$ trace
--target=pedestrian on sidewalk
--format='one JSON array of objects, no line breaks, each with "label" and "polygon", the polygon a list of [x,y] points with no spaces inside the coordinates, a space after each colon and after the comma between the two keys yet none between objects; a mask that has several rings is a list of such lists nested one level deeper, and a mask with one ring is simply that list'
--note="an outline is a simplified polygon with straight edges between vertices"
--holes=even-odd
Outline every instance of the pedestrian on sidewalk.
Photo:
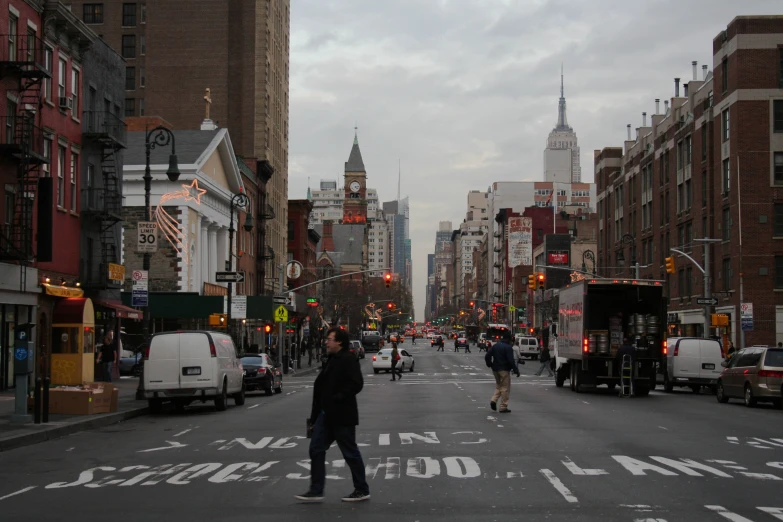
[{"label": "pedestrian on sidewalk", "polygon": [[402,377],[402,371],[395,368],[399,362],[401,358],[398,351],[397,343],[393,341],[393,346],[391,356],[391,365],[392,381],[396,381],[396,375],[400,375],[399,376],[400,381]]},{"label": "pedestrian on sidewalk", "polygon": [[[493,411],[497,410],[501,413],[509,413],[508,404],[510,392],[510,372],[513,372],[518,378],[520,374],[514,355],[512,347],[510,343],[512,338],[510,331],[505,331],[502,335],[501,339],[486,352],[485,357],[486,365],[492,369],[496,384],[495,392],[491,399],[490,406]],[[498,410],[497,400],[500,399],[500,406]]]},{"label": "pedestrian on sidewalk", "polygon": [[346,502],[364,501],[370,498],[369,488],[365,476],[365,468],[361,454],[356,442],[356,427],[359,422],[356,395],[363,389],[363,379],[359,362],[349,350],[350,340],[348,332],[337,327],[332,327],[327,334],[326,340],[329,357],[325,367],[319,374],[314,383],[311,413],[308,423],[308,430],[311,434],[309,453],[311,464],[310,490],[302,495],[296,495],[296,499],[307,502],[320,502],[324,500],[323,493],[326,479],[325,460],[326,453],[332,443],[336,442],[351,472],[354,489],[352,493],[341,499]]},{"label": "pedestrian on sidewalk", "polygon": [[100,381],[111,383],[112,381],[112,373],[113,365],[118,361],[118,355],[110,335],[105,335],[103,344],[100,347],[97,362],[101,371]]},{"label": "pedestrian on sidewalk", "polygon": [[540,376],[545,368],[548,372],[550,377],[554,376],[554,375],[550,367],[551,355],[548,346],[543,346],[540,353],[539,358],[541,365],[539,369],[535,374],[536,376]]}]

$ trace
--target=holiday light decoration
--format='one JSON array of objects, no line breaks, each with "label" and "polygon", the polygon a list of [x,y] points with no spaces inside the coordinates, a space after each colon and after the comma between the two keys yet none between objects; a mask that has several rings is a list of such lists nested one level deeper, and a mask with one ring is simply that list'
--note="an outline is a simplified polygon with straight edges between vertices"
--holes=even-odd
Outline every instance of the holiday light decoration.
[{"label": "holiday light decoration", "polygon": [[163,194],[154,212],[154,219],[158,225],[158,229],[162,231],[166,239],[181,256],[185,264],[190,264],[191,256],[187,246],[187,236],[179,228],[179,222],[165,210],[164,205],[169,204],[173,201],[182,199],[186,202],[191,201],[195,201],[197,205],[201,205],[201,196],[207,193],[207,190],[199,187],[198,179],[194,179],[190,185],[186,184],[180,185],[183,189]]}]

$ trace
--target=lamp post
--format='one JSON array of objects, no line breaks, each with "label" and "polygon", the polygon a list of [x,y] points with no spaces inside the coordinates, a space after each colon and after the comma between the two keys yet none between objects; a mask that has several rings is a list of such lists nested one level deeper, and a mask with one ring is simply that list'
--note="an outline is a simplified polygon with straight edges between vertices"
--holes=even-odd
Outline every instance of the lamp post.
[{"label": "lamp post", "polygon": [[[233,271],[233,238],[235,230],[233,217],[235,208],[243,208],[248,212],[243,227],[246,232],[251,232],[253,228],[253,218],[248,208],[250,201],[246,194],[242,191],[232,197],[230,203],[229,249],[227,271]],[[227,282],[227,326],[230,337],[232,332],[232,324],[231,320],[232,306],[232,282]],[[237,216],[237,225],[239,221],[239,216]]]},{"label": "lamp post", "polygon": [[[636,258],[635,237],[630,234],[624,234],[621,238],[621,244],[623,249],[626,243],[630,243],[632,247],[631,261],[631,265],[635,266],[635,278],[639,280],[639,270],[640,268]],[[624,263],[625,260],[622,248],[616,255],[616,260],[618,264]]]},{"label": "lamp post", "polygon": [[[145,173],[143,177],[145,194],[145,217],[147,222],[152,221],[151,210],[151,151],[157,147],[171,146],[171,153],[169,157],[169,166],[166,173],[169,180],[173,182],[178,180],[180,175],[175,146],[175,137],[172,131],[163,126],[158,126],[146,132],[145,139],[145,150],[146,154]],[[149,342],[151,317],[149,305],[143,311],[143,335],[145,342]],[[137,390],[136,399],[143,399],[144,366],[142,364],[142,372]],[[149,274],[151,253],[143,253],[143,270]]]},{"label": "lamp post", "polygon": [[582,255],[583,262],[582,265],[582,271],[587,272],[586,264],[585,263],[585,259],[591,260],[592,264],[592,273],[595,277],[596,271],[596,264],[595,257],[594,253],[590,250],[585,250]]}]

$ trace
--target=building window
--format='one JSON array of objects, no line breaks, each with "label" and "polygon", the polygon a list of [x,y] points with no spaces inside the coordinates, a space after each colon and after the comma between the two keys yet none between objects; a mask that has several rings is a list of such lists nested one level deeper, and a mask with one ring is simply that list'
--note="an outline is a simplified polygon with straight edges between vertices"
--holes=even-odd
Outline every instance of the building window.
[{"label": "building window", "polygon": [[65,182],[64,177],[66,168],[65,163],[66,147],[60,145],[58,148],[58,162],[57,199],[57,206],[64,209],[64,192]]},{"label": "building window", "polygon": [[129,59],[136,58],[136,39],[135,35],[122,35],[122,56]]},{"label": "building window", "polygon": [[94,207],[93,194],[94,190],[95,170],[95,165],[88,163],[87,169],[86,184],[86,206],[90,209]]},{"label": "building window", "polygon": [[725,208],[723,211],[722,229],[723,229],[722,239],[725,241],[729,241],[731,238],[731,217],[729,208]]},{"label": "building window", "polygon": [[774,236],[779,237],[783,237],[783,204],[774,204]]},{"label": "building window", "polygon": [[145,99],[143,98],[141,98],[137,101],[139,101],[139,116],[145,116]]},{"label": "building window", "polygon": [[[53,70],[53,49],[47,45],[44,50],[44,64],[46,71],[52,74]],[[52,83],[51,77],[44,79],[44,93],[45,99],[51,101]]]},{"label": "building window", "polygon": [[139,35],[139,40],[140,52],[141,56],[146,55],[146,39],[145,35]]},{"label": "building window", "polygon": [[125,101],[125,107],[124,114],[126,118],[129,117],[134,117],[135,115],[135,99],[133,98],[126,98]]},{"label": "building window", "polygon": [[71,168],[70,172],[71,198],[71,210],[75,212],[77,211],[77,187],[78,159],[78,155],[71,150],[71,163],[70,161]]},{"label": "building window", "polygon": [[783,152],[774,152],[774,182],[777,186],[783,184]]},{"label": "building window", "polygon": [[685,159],[685,165],[692,165],[692,136],[688,135],[685,139],[684,145]]},{"label": "building window", "polygon": [[783,100],[773,100],[774,126],[774,133],[783,133]]},{"label": "building window", "polygon": [[9,17],[8,34],[8,45],[9,53],[8,51],[9,61],[13,62],[16,61],[17,54],[18,24],[18,18],[10,13]]},{"label": "building window", "polygon": [[692,183],[690,179],[685,182],[685,209],[688,210],[692,207]]},{"label": "building window", "polygon": [[682,298],[686,295],[685,288],[686,290],[685,275],[685,270],[681,269],[678,273],[678,296]]},{"label": "building window", "polygon": [[147,8],[146,4],[142,3],[140,7],[140,23],[145,24],[147,20]]},{"label": "building window", "polygon": [[722,93],[726,93],[728,89],[728,61],[725,56],[722,61]]},{"label": "building window", "polygon": [[139,71],[139,86],[143,88],[146,84],[146,79],[145,68],[140,66]]},{"label": "building window", "polygon": [[136,67],[126,67],[125,89],[129,91],[135,90],[136,86]]},{"label": "building window", "polygon": [[[723,291],[729,291],[731,288],[731,279],[732,275],[731,266],[731,258],[724,258],[722,262],[722,272],[721,274],[723,282]],[[783,265],[778,261],[783,259],[783,257],[776,257],[776,287],[783,287],[780,283],[783,279]]]},{"label": "building window", "polygon": [[707,153],[708,149],[707,145],[708,143],[707,128],[706,122],[701,129],[701,142],[702,156],[702,160],[707,160]]},{"label": "building window", "polygon": [[722,122],[721,133],[723,142],[728,141],[730,136],[730,120],[729,115],[730,117],[729,109],[725,109],[722,113]]},{"label": "building window", "polygon": [[83,4],[83,17],[84,23],[89,24],[102,24],[103,20],[104,12],[102,3],[93,3],[89,4]]},{"label": "building window", "polygon": [[122,27],[134,27],[137,25],[136,16],[136,3],[123,3],[123,12]]},{"label": "building window", "polygon": [[685,276],[685,294],[689,296],[693,295],[693,288],[692,281],[693,283],[692,271],[692,267],[686,267]]},{"label": "building window", "polygon": [[683,142],[681,141],[680,140],[677,144],[677,169],[680,170],[683,168],[684,158]]},{"label": "building window", "polygon": [[295,237],[295,225],[293,221],[289,221],[288,224],[288,232],[287,230],[288,236],[288,241],[293,241]]},{"label": "building window", "polygon": [[52,155],[52,140],[49,138],[44,138],[43,143],[43,153],[45,160],[47,161],[43,163],[42,168],[44,177],[51,177],[50,167]]},{"label": "building window", "polygon": [[67,62],[65,59],[59,58],[58,81],[58,98],[66,98],[66,80]]},{"label": "building window", "polygon": [[72,90],[73,106],[72,113],[77,119],[80,117],[79,108],[79,86],[80,74],[78,70],[72,68],[72,73],[71,77],[72,81]]},{"label": "building window", "polygon": [[723,160],[722,165],[722,190],[724,195],[729,193],[730,189],[730,159],[726,158],[728,159]]}]

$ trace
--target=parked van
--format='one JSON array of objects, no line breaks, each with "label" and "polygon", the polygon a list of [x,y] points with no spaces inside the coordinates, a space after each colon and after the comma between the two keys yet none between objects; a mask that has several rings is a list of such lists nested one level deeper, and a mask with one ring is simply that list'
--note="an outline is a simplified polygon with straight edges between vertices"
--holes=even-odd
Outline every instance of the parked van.
[{"label": "parked van", "polygon": [[538,359],[539,355],[539,349],[538,340],[534,337],[522,335],[515,335],[515,342],[519,345],[520,355],[522,357],[529,357],[534,360]]},{"label": "parked van", "polygon": [[242,365],[231,338],[225,334],[207,331],[179,331],[159,333],[153,336],[150,343],[148,358],[144,363],[144,389],[151,411],[159,410],[162,402],[169,399],[180,410],[192,402],[214,400],[217,411],[224,411],[227,407],[228,396],[232,396],[237,407],[245,403],[245,392]]},{"label": "parked van", "polygon": [[697,338],[669,338],[664,377],[664,388],[665,392],[671,392],[675,386],[680,387],[688,386],[697,394],[703,386],[709,386],[714,390],[723,368],[722,369],[723,356],[720,343],[716,340]]}]

